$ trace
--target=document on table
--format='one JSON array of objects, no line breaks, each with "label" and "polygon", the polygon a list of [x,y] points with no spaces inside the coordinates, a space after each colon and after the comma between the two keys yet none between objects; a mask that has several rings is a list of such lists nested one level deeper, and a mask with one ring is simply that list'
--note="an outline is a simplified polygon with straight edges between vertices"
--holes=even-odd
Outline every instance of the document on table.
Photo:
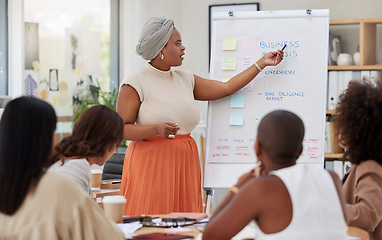
[{"label": "document on table", "polygon": [[127,223],[117,224],[117,225],[123,233],[126,239],[132,239],[132,236],[135,236],[135,232],[142,227],[142,224],[139,222],[133,222],[131,223]]}]

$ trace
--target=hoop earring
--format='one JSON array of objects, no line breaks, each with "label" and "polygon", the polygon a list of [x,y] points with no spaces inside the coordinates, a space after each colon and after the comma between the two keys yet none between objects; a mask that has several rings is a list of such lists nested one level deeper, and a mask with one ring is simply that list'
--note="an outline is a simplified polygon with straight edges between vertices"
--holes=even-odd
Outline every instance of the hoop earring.
[{"label": "hoop earring", "polygon": [[164,55],[162,53],[160,59],[164,60],[162,59],[164,59]]}]

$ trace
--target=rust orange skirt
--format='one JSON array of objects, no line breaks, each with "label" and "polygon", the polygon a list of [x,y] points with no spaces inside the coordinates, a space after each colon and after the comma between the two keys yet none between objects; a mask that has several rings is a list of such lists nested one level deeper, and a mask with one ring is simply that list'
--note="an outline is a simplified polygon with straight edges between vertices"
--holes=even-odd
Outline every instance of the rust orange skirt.
[{"label": "rust orange skirt", "polygon": [[196,143],[192,137],[189,135],[179,135],[171,140],[158,136],[146,139],[142,141],[131,141],[126,152],[123,171],[121,189],[121,195],[124,195],[127,201],[125,206],[124,215],[157,214],[164,214],[174,212],[202,212],[201,185],[201,173],[198,153]]}]

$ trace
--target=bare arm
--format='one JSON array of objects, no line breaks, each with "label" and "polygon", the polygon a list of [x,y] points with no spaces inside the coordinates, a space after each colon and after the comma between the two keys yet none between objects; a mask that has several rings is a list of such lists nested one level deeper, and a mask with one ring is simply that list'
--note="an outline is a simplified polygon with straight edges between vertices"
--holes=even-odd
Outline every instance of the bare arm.
[{"label": "bare arm", "polygon": [[[254,173],[254,169],[253,169],[249,172],[244,174],[240,177],[238,181],[235,185],[237,188],[238,189],[239,189],[247,182],[252,179],[256,178],[255,174]],[[214,213],[210,218],[211,221],[214,217],[216,217],[219,212],[226,207],[227,204],[231,201],[235,194],[236,193],[234,193],[230,191],[226,197],[216,209],[214,212]]]},{"label": "bare arm", "polygon": [[135,123],[139,110],[141,104],[139,96],[135,89],[129,85],[124,85],[121,89],[117,101],[116,110],[122,118],[125,124],[124,129],[124,139],[129,140],[141,140],[158,135],[168,139],[169,134],[174,134],[175,136],[179,129],[176,124],[172,123],[165,123],[153,125],[136,125]]},{"label": "bare arm", "polygon": [[[247,69],[232,78],[228,82],[223,82],[202,78],[198,76],[194,75],[195,79],[194,96],[196,100],[213,100],[221,98],[232,94],[239,90],[253,80],[260,72],[254,64]],[[274,66],[278,64],[282,61],[283,57],[283,53],[280,49],[278,51],[266,53],[263,57],[258,60],[257,63],[259,67],[263,69],[267,66]]]},{"label": "bare arm", "polygon": [[203,234],[203,240],[219,240],[230,239],[243,229],[248,223],[259,215],[263,205],[260,203],[262,194],[261,193],[261,189],[255,181],[251,181],[241,187],[237,194],[230,193],[219,207],[219,210],[216,210],[206,227]]}]

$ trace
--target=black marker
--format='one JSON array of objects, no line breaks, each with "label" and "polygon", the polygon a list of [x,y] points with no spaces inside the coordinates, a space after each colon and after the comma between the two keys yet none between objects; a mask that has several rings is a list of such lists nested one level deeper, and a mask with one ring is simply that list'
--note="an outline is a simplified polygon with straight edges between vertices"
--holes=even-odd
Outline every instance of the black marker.
[{"label": "black marker", "polygon": [[285,44],[281,50],[282,51],[286,48],[287,44]]}]

